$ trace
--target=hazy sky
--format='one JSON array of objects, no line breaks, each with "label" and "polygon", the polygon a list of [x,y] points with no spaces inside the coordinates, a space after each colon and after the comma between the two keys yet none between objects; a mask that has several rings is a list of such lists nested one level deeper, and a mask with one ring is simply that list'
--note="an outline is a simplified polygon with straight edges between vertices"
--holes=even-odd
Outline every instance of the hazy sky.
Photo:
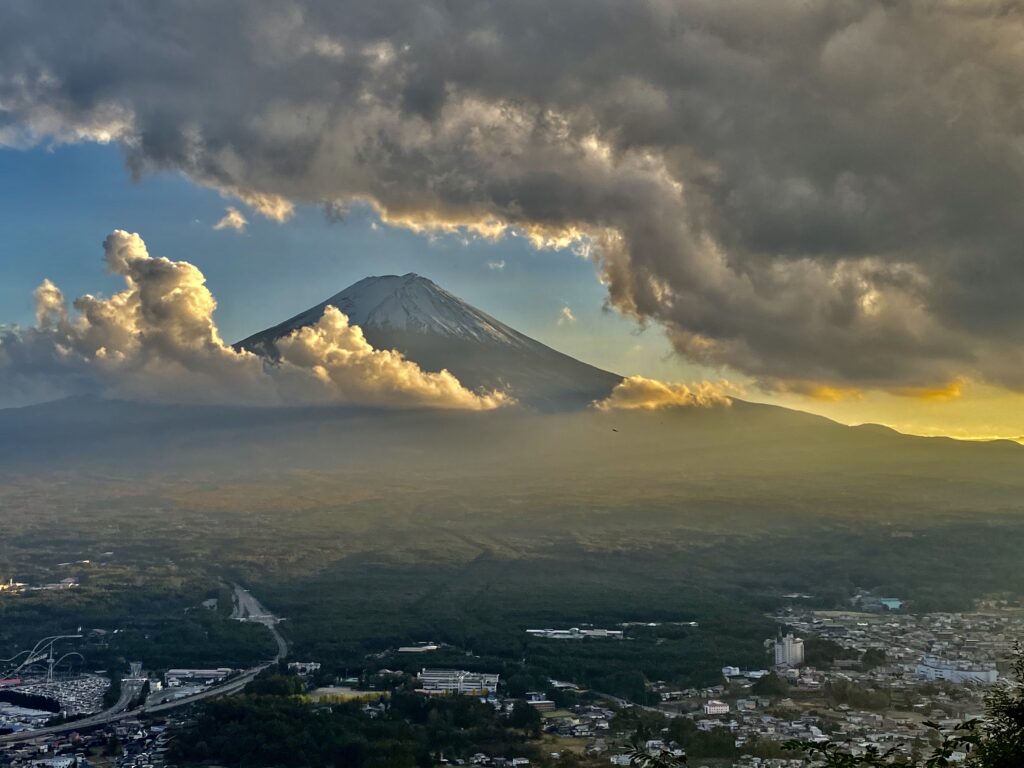
[{"label": "hazy sky", "polygon": [[680,0],[545,2],[217,2],[186,7],[110,2],[81,5],[15,0],[0,10],[0,231],[0,321],[29,325],[34,319],[33,289],[49,277],[69,296],[120,289],[118,281],[102,273],[100,242],[115,227],[142,234],[152,253],[196,264],[219,302],[217,325],[231,341],[310,305],[366,275],[417,271],[538,339],[604,368],[672,380],[729,378],[749,397],[814,410],[849,422],[878,421],[909,431],[973,436],[1024,435],[1024,306],[1021,302],[1024,180],[1024,20],[1016,4],[971,0],[935,2]]}]

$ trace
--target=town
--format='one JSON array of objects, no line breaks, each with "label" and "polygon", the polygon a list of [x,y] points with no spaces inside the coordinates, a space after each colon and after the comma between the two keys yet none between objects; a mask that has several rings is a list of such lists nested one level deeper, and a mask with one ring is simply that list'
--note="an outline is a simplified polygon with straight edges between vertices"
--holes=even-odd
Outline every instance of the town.
[{"label": "town", "polygon": [[[679,690],[662,681],[649,681],[646,687],[657,703],[642,705],[565,681],[549,680],[546,689],[511,695],[499,673],[427,666],[409,673],[380,666],[387,653],[373,655],[366,675],[322,686],[320,660],[285,662],[278,656],[284,674],[296,676],[313,706],[336,706],[343,702],[359,701],[367,718],[387,712],[390,691],[409,690],[428,698],[460,696],[477,699],[508,717],[523,705],[536,713],[532,722],[540,751],[533,761],[556,762],[568,754],[594,765],[629,765],[639,722],[647,727],[644,749],[689,757],[689,765],[733,765],[742,768],[782,768],[803,763],[784,748],[787,741],[843,741],[858,755],[873,746],[908,756],[921,752],[935,726],[950,728],[983,712],[985,694],[1004,676],[1018,638],[1024,636],[1024,613],[997,600],[982,601],[975,612],[914,614],[897,600],[855,602],[849,610],[803,610],[790,606],[772,615],[780,630],[765,642],[765,664],[756,670],[724,665],[719,685]],[[277,668],[269,663],[255,670],[174,668],[147,672],[137,663],[118,681],[118,696],[111,697],[111,678],[95,672],[62,673],[53,649],[63,638],[50,638],[22,658],[19,675],[0,680],[0,735],[0,764],[16,768],[65,768],[94,765],[141,768],[166,766],[170,745],[203,700],[244,692],[257,676]],[[532,637],[593,642],[611,639],[627,643],[633,623],[621,629],[526,630]],[[241,620],[258,621],[279,637],[273,617],[245,590],[235,587],[235,613]],[[477,751],[470,755],[451,755],[445,762],[502,768],[529,765],[532,759]],[[440,644],[426,642],[396,649],[401,655],[438,651]],[[809,663],[809,647],[816,646],[819,660]],[[820,648],[829,649],[832,658],[822,663]]]}]

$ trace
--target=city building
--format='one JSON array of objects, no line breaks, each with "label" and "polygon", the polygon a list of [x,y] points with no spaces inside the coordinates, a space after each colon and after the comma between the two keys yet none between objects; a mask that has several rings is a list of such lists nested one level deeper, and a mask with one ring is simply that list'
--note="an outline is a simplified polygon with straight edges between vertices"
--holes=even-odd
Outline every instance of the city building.
[{"label": "city building", "polygon": [[543,692],[526,692],[526,701],[537,710],[543,712],[556,710],[556,706],[554,701],[548,699]]},{"label": "city building", "polygon": [[440,669],[433,669],[423,668],[418,676],[421,689],[433,693],[453,693],[479,695],[486,695],[496,690],[499,682],[499,674],[477,673],[462,670]]},{"label": "city building", "polygon": [[588,638],[605,639],[623,639],[625,633],[621,630],[613,630],[598,628],[583,629],[574,627],[566,630],[560,629],[527,629],[526,633],[534,637],[564,640],[575,640]]},{"label": "city building", "polygon": [[995,683],[998,677],[997,670],[993,667],[965,662],[948,661],[935,656],[926,655],[922,657],[915,670],[918,676],[930,681],[941,680],[954,683],[981,683],[990,684]]},{"label": "city building", "polygon": [[804,662],[804,641],[800,638],[796,638],[791,632],[783,636],[780,635],[773,643],[774,666],[789,667],[798,666]]},{"label": "city building", "polygon": [[234,670],[230,668],[218,668],[216,669],[169,669],[165,675],[165,682],[168,687],[172,687],[187,683],[202,683],[207,684],[220,681],[228,677]]},{"label": "city building", "polygon": [[702,708],[705,715],[720,715],[729,714],[730,708],[728,704],[719,700],[712,699],[704,703]]}]

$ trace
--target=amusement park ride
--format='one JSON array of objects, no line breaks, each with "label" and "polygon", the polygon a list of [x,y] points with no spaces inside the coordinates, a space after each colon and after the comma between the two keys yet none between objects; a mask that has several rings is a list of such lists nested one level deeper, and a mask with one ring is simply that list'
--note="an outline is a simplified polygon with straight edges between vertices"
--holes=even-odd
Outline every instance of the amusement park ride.
[{"label": "amusement park ride", "polygon": [[74,651],[67,652],[58,656],[58,651],[54,649],[60,641],[81,638],[81,634],[48,636],[39,641],[33,648],[22,651],[7,659],[0,659],[0,677],[19,677],[27,673],[38,672],[45,670],[47,682],[52,682],[54,678],[54,672],[62,663],[74,657],[84,660],[81,654]]}]

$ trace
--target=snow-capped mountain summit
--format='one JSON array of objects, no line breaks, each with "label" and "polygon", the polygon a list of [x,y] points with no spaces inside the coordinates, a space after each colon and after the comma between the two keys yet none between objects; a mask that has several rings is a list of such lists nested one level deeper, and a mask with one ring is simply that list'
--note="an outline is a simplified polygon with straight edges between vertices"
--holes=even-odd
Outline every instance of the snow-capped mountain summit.
[{"label": "snow-capped mountain summit", "polygon": [[319,304],[279,324],[247,338],[235,345],[272,358],[277,358],[275,341],[302,327],[317,323],[327,306],[335,306],[347,315],[352,323],[361,327],[368,341],[376,348],[397,349],[426,370],[448,369],[469,389],[502,389],[524,403],[547,409],[584,406],[607,395],[622,377],[581,362],[528,337],[455,296],[428,279],[411,273],[365,278]]},{"label": "snow-capped mountain summit", "polygon": [[[318,320],[327,306],[335,306],[347,315],[351,323],[360,326],[365,332],[369,329],[433,334],[480,342],[496,342],[518,346],[526,338],[492,317],[457,298],[430,280],[413,273],[402,275],[371,276],[361,280],[316,306],[273,328],[275,337]],[[247,345],[249,338],[240,344]]]}]

